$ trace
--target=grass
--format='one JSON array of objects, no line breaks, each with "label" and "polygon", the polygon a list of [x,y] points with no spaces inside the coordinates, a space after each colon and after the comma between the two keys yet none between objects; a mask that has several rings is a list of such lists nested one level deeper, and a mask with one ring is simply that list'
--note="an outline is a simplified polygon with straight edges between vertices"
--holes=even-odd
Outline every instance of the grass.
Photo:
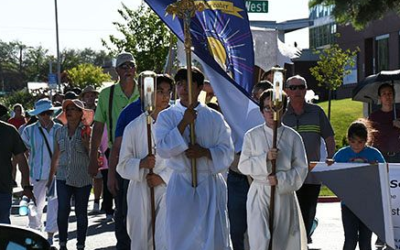
[{"label": "grass", "polygon": [[[333,127],[335,134],[336,148],[338,149],[346,145],[346,137],[347,129],[351,123],[359,118],[363,118],[363,103],[359,102],[353,101],[349,97],[349,99],[336,100],[332,100],[331,105],[331,123]],[[321,190],[319,196],[336,196],[329,188],[322,184]],[[328,101],[318,103],[318,105],[322,107],[328,116]]]},{"label": "grass", "polygon": [[327,186],[323,185],[322,184],[321,189],[319,194],[320,198],[321,196],[323,197],[336,196]]},{"label": "grass", "polygon": [[[335,134],[336,147],[341,148],[346,142],[346,137],[347,129],[351,123],[359,118],[363,117],[363,102],[352,101],[349,97],[348,99],[336,100],[332,100],[331,105],[331,123],[333,127]],[[325,112],[328,116],[328,101],[324,101],[326,102],[317,103],[320,107],[324,109]]]}]

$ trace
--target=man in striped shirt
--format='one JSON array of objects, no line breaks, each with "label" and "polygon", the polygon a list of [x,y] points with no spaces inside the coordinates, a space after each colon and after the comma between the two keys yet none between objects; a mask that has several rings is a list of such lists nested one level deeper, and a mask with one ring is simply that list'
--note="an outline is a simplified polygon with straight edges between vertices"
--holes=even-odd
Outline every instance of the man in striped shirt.
[{"label": "man in striped shirt", "polygon": [[[317,105],[306,103],[305,98],[307,90],[307,85],[306,81],[303,77],[296,75],[286,80],[285,91],[290,99],[288,108],[282,119],[284,124],[295,129],[301,135],[306,151],[308,161],[320,161],[320,156],[321,138],[325,141],[327,154],[327,158],[332,158],[335,151],[334,131],[330,123],[323,110]],[[297,192],[296,192],[301,210],[308,238],[308,243],[312,242],[310,233],[316,212],[317,201],[321,185],[319,181],[309,173],[303,185]]]}]

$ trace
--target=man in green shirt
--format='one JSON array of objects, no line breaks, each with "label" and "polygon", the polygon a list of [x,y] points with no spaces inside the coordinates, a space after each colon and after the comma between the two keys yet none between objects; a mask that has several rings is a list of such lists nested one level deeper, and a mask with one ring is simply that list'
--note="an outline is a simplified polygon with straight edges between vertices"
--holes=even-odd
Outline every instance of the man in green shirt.
[{"label": "man in green shirt", "polygon": [[[136,101],[139,97],[139,91],[135,80],[136,70],[136,63],[132,53],[123,52],[118,55],[116,63],[116,68],[119,78],[119,82],[102,90],[99,95],[98,104],[95,115],[91,145],[89,172],[90,175],[95,176],[98,172],[97,152],[101,141],[105,124],[107,129],[109,140],[109,148],[111,148],[114,142],[115,130],[117,121],[122,109],[132,102]],[[130,245],[130,240],[126,230],[126,224],[125,220],[126,214],[124,211],[124,201],[127,200],[121,187],[117,195],[116,206],[117,208],[115,216],[115,231],[117,239],[117,249],[129,249]],[[115,170],[115,166],[110,164],[108,176],[109,180],[107,181],[115,183],[116,177]],[[123,187],[123,179],[118,178],[118,186]]]}]

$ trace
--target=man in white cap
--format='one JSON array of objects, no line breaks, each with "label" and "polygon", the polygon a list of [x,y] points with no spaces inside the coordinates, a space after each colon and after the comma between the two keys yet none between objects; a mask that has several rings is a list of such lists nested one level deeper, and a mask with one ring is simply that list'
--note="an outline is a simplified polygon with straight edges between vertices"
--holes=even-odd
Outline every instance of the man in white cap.
[{"label": "man in white cap", "polygon": [[[139,91],[136,82],[134,78],[136,74],[136,63],[132,53],[123,52],[118,55],[116,63],[116,70],[119,76],[119,82],[109,87],[103,89],[99,94],[98,103],[95,115],[91,146],[89,172],[93,177],[98,174],[98,161],[97,154],[103,133],[105,123],[108,131],[109,142],[108,145],[110,149],[114,144],[116,124],[122,109],[139,98]],[[123,180],[120,176],[116,174],[116,164],[109,164],[108,180],[111,186],[116,186],[116,179],[118,183],[118,188],[115,219],[115,232],[117,240],[116,249],[130,249],[130,240],[126,228],[126,193],[129,182],[127,180]]]},{"label": "man in white cap", "polygon": [[[22,138],[29,151],[29,158],[30,176],[33,187],[33,191],[36,201],[37,214],[29,214],[29,227],[35,229],[42,229],[42,216],[46,198],[46,184],[48,180],[51,164],[51,158],[54,151],[54,136],[56,132],[62,125],[53,122],[52,117],[53,113],[56,108],[52,106],[52,102],[48,98],[43,98],[36,102],[33,110],[28,114],[38,117],[38,121],[26,127],[22,134]],[[47,210],[47,214],[45,231],[48,233],[48,240],[51,245],[53,242],[53,234],[58,231],[57,224],[57,199],[48,199]]]}]

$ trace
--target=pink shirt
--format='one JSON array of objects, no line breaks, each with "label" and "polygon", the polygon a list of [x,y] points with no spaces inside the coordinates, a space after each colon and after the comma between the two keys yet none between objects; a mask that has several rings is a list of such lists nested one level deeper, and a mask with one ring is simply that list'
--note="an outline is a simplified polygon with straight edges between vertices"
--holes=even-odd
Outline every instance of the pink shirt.
[{"label": "pink shirt", "polygon": [[99,170],[108,169],[108,160],[106,156],[103,154],[107,151],[108,147],[108,137],[107,126],[105,125],[102,138],[99,149],[103,158],[103,165],[101,166],[99,166]]}]

